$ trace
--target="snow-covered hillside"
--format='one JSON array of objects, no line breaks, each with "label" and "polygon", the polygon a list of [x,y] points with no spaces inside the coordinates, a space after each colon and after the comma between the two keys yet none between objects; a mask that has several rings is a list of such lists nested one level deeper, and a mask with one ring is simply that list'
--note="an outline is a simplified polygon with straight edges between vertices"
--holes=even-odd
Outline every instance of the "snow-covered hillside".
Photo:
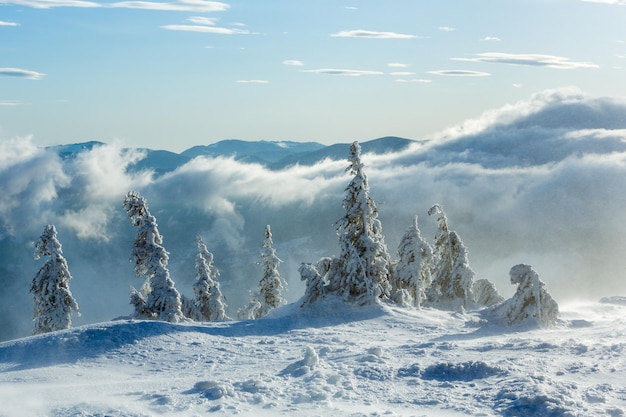
[{"label": "snow-covered hillside", "polygon": [[379,305],[355,307],[330,299],[303,309],[292,303],[257,321],[174,324],[155,321],[114,321],[0,343],[0,416],[199,416],[203,415],[290,416],[626,416],[626,306],[622,298],[611,298],[597,302],[563,306],[561,319],[554,329],[531,329],[495,326],[483,323],[477,313],[452,313],[429,309],[417,310]]}]

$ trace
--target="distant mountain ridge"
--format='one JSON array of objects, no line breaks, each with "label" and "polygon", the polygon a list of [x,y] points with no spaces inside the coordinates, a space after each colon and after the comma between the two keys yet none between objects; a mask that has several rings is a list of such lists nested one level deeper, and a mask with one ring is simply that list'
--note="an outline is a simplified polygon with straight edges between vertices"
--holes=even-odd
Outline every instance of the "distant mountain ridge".
[{"label": "distant mountain ridge", "polygon": [[[330,145],[325,145],[315,142],[275,141],[248,141],[233,139],[227,139],[208,145],[198,145],[179,153],[162,150],[155,150],[147,148],[141,148],[147,155],[133,166],[133,170],[153,170],[158,176],[172,171],[199,156],[214,157],[231,157],[241,162],[261,164],[272,170],[278,170],[297,164],[309,166],[326,159],[335,160],[347,159],[350,143],[341,143]],[[367,141],[361,143],[362,152],[380,154],[402,151],[412,144],[421,142],[404,138],[389,136]],[[48,148],[56,151],[64,159],[69,159],[80,153],[106,144],[96,141],[54,146]]]}]

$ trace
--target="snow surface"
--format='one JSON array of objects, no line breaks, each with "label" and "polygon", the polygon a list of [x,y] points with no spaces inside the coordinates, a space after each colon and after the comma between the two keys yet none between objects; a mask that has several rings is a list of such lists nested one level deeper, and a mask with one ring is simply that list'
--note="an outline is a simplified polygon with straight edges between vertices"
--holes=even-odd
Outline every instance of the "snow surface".
[{"label": "snow surface", "polygon": [[0,343],[0,416],[202,416],[206,415],[285,416],[626,416],[626,307],[619,297],[603,302],[561,306],[561,318],[555,327],[547,329],[496,326],[481,321],[477,313],[458,313],[427,309],[417,310],[384,305],[350,306],[332,297],[302,309],[297,302],[275,310],[263,319],[200,324],[123,320],[91,325]]}]

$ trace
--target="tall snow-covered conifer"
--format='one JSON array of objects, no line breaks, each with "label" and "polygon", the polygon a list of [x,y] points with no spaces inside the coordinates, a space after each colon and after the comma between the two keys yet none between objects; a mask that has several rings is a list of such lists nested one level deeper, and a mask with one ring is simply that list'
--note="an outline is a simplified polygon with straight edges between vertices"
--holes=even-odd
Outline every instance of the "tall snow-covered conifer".
[{"label": "tall snow-covered conifer", "polygon": [[195,304],[201,315],[203,321],[211,321],[228,320],[226,313],[226,307],[218,279],[219,277],[219,269],[213,265],[213,254],[209,252],[201,237],[197,237],[198,253],[196,260],[196,281],[193,287],[195,298]]},{"label": "tall snow-covered conifer", "polygon": [[429,210],[428,215],[436,214],[439,225],[434,247],[434,257],[435,261],[432,284],[427,293],[429,303],[441,307],[454,309],[462,307],[467,309],[473,301],[472,290],[475,272],[469,266],[467,250],[457,233],[449,230],[446,216],[440,205],[435,205]]},{"label": "tall snow-covered conifer", "polygon": [[69,283],[72,277],[66,260],[63,255],[61,243],[57,240],[57,232],[54,225],[47,225],[39,239],[35,244],[34,258],[38,259],[43,256],[49,256],[50,258],[37,273],[32,282],[30,291],[33,295],[34,307],[33,319],[34,323],[33,335],[71,328],[71,312],[73,311],[79,314],[79,307],[70,290]]},{"label": "tall snow-covered conifer", "polygon": [[139,318],[161,320],[171,322],[178,322],[184,319],[180,294],[176,289],[173,281],[170,277],[168,267],[169,255],[162,245],[163,240],[158,230],[156,218],[149,213],[147,202],[139,193],[131,191],[126,196],[122,205],[127,212],[132,225],[138,228],[137,234],[130,261],[135,263],[135,272],[138,277],[146,277],[146,282],[142,288],[141,292],[131,290],[131,303],[135,308],[135,315]]},{"label": "tall snow-covered conifer", "polygon": [[349,166],[346,170],[354,176],[346,189],[346,195],[343,202],[345,216],[337,222],[337,232],[340,244],[340,257],[338,262],[334,262],[329,275],[329,290],[342,296],[347,300],[356,302],[360,304],[368,304],[390,296],[391,288],[390,282],[391,268],[391,260],[386,247],[376,205],[370,195],[368,181],[363,169],[363,164],[361,160],[361,148],[357,141],[350,146]]},{"label": "tall snow-covered conifer", "polygon": [[433,258],[433,248],[422,237],[418,225],[418,219],[416,215],[413,224],[407,229],[400,242],[398,249],[399,260],[395,268],[394,277],[395,289],[400,290],[407,289],[415,306],[419,308],[425,299],[425,291],[430,285],[432,280],[431,273]]},{"label": "tall snow-covered conifer", "polygon": [[265,229],[265,237],[261,254],[262,259],[261,263],[264,273],[259,283],[257,292],[251,293],[251,299],[249,304],[238,310],[238,317],[241,319],[257,319],[266,315],[272,309],[287,303],[281,293],[286,288],[286,283],[278,271],[278,266],[282,261],[279,259],[273,246],[272,234],[269,224]]}]

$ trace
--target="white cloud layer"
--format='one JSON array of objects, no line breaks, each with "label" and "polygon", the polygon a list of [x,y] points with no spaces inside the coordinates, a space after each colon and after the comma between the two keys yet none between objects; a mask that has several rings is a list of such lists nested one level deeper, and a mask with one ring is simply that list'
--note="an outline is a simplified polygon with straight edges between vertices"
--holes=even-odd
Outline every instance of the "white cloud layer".
[{"label": "white cloud layer", "polygon": [[[503,293],[510,290],[507,273],[513,264],[531,263],[558,302],[572,297],[592,297],[626,293],[622,258],[626,250],[626,192],[626,100],[589,97],[578,90],[544,91],[523,101],[494,109],[445,132],[425,143],[416,143],[401,153],[362,156],[390,252],[394,253],[400,238],[417,213],[424,238],[433,238],[436,224],[425,213],[434,202],[444,205],[452,229],[457,231],[470,251],[469,260],[478,277],[492,279]],[[241,295],[258,282],[257,258],[265,224],[271,225],[278,254],[285,262],[281,271],[295,289],[301,284],[296,271],[300,262],[315,262],[319,257],[338,254],[334,223],[342,214],[341,204],[349,177],[345,172],[347,161],[325,161],[313,166],[296,166],[277,171],[227,158],[197,158],[173,171],[160,176],[137,170],[135,163],[143,154],[114,145],[96,147],[73,158],[61,158],[53,151],[36,148],[28,138],[0,141],[0,262],[7,284],[30,281],[39,267],[32,262],[32,248],[28,246],[48,223],[55,223],[75,280],[71,283],[84,309],[84,320],[107,319],[129,312],[127,286],[137,284],[128,260],[135,231],[120,208],[124,193],[133,188],[147,197],[169,252],[172,275],[181,291],[188,293],[194,278],[195,235],[202,235],[222,273],[223,290],[235,309]],[[28,291],[8,301],[9,290],[0,296],[0,314],[30,323]],[[98,285],[97,300],[93,299],[94,285]]]},{"label": "white cloud layer", "polygon": [[571,61],[569,58],[551,55],[533,54],[516,54],[489,52],[476,54],[475,58],[452,58],[452,60],[470,62],[497,63],[516,65],[533,66],[545,67],[557,69],[597,68],[599,66],[592,63]]},{"label": "white cloud layer", "polygon": [[12,27],[19,26],[19,24],[14,22],[2,21],[0,21],[0,26],[10,26]]},{"label": "white cloud layer", "polygon": [[386,39],[412,39],[416,37],[415,35],[405,34],[401,34],[393,32],[384,32],[364,30],[358,29],[360,30],[349,30],[341,31],[337,33],[331,35],[332,37],[353,38],[363,38]]},{"label": "white cloud layer", "polygon": [[23,78],[34,80],[38,80],[44,77],[45,74],[30,70],[21,69],[17,68],[0,68],[0,76],[12,77]]}]

